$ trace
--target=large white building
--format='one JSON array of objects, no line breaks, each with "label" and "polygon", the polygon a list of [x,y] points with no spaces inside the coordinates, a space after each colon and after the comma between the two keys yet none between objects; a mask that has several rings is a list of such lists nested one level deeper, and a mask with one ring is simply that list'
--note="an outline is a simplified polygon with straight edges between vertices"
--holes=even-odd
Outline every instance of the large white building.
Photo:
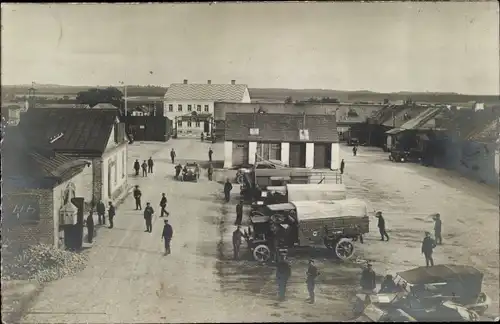
[{"label": "large white building", "polygon": [[170,85],[164,97],[164,116],[172,120],[179,136],[199,136],[202,132],[209,133],[212,131],[214,110],[214,103],[221,101],[228,102],[247,103],[251,102],[250,96],[247,85],[241,84],[237,84],[233,79],[230,84],[212,84],[211,79],[205,84],[189,84],[187,79],[182,83],[175,83]]}]

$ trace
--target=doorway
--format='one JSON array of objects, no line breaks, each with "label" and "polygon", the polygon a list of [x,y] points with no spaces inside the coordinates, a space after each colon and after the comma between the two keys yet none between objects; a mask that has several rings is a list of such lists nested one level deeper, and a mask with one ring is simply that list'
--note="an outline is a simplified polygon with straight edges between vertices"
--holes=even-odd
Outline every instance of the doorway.
[{"label": "doorway", "polygon": [[210,133],[210,121],[206,120],[208,121],[204,121],[204,133]]}]

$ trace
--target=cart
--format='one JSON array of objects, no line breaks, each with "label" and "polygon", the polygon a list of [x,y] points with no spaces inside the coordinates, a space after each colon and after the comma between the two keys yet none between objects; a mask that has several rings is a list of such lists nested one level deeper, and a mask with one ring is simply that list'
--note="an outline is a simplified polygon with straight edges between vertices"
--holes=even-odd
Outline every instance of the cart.
[{"label": "cart", "polygon": [[187,163],[185,167],[182,172],[182,180],[185,181],[192,181],[197,182],[198,180],[199,174],[198,165],[195,163]]}]

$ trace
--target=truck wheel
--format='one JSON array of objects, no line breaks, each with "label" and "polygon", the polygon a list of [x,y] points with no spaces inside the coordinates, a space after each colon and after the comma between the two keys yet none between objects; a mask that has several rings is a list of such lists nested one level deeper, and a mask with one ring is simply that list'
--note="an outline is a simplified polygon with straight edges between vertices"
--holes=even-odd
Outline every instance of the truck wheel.
[{"label": "truck wheel", "polygon": [[346,238],[342,238],[337,242],[336,243],[334,247],[335,256],[342,260],[347,260],[351,258],[353,256],[354,252],[354,245],[351,239]]},{"label": "truck wheel", "polygon": [[253,256],[256,261],[261,262],[266,262],[270,259],[271,253],[271,252],[268,246],[263,244],[259,244],[261,245],[256,246],[253,251]]}]

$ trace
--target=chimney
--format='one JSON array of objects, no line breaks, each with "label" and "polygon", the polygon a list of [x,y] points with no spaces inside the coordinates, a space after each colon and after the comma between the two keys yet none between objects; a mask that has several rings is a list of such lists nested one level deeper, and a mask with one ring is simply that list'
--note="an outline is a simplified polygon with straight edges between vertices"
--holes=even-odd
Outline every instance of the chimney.
[{"label": "chimney", "polygon": [[231,84],[234,85],[236,84],[236,80],[231,80]]},{"label": "chimney", "polygon": [[186,79],[184,79],[183,83],[186,84],[188,84],[188,80]]},{"label": "chimney", "polygon": [[211,80],[208,80],[207,83],[208,84],[210,85],[211,84]]}]

